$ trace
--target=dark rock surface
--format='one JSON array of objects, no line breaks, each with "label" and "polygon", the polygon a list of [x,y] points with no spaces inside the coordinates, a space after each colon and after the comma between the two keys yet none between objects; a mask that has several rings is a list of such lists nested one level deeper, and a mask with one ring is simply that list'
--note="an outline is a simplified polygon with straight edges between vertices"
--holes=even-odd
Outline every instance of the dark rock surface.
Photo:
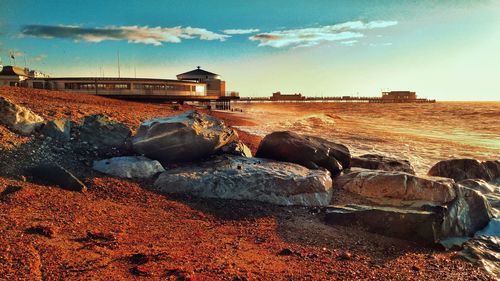
[{"label": "dark rock surface", "polygon": [[445,177],[454,179],[456,181],[460,181],[466,179],[482,179],[489,182],[495,180],[500,177],[500,161],[487,161],[481,162],[474,159],[452,159],[450,160],[444,160],[437,163],[429,170],[428,175],[435,176]]},{"label": "dark rock surface", "polygon": [[295,133],[287,131],[281,132],[274,132],[264,137],[259,146],[256,157],[272,159],[280,161],[295,163],[311,169],[318,169],[323,168],[328,170],[334,176],[338,175],[342,169],[350,168],[351,156],[349,151],[346,146],[328,141],[318,137],[299,135]]},{"label": "dark rock surface", "polygon": [[50,121],[44,125],[41,132],[45,135],[50,137],[56,139],[67,141],[70,140],[71,136],[71,122],[68,120],[62,119],[58,119],[56,120]]},{"label": "dark rock surface", "polygon": [[361,168],[377,170],[394,171],[400,171],[405,172],[411,174],[415,174],[414,168],[408,160],[403,160],[388,156],[373,154],[367,154],[357,157],[352,157],[351,162],[351,167],[357,167]]},{"label": "dark rock surface", "polygon": [[78,127],[79,135],[79,141],[83,143],[87,143],[98,150],[107,154],[111,153],[111,151],[125,149],[130,138],[131,132],[127,125],[114,121],[105,115],[99,114],[97,115],[92,115],[84,117],[82,124]]},{"label": "dark rock surface", "polygon": [[368,231],[388,236],[431,244],[437,243],[441,239],[440,229],[443,218],[442,212],[437,212],[426,210],[413,210],[400,208],[375,206],[353,205],[333,206],[326,207],[325,221],[330,224],[337,224],[346,226],[355,225],[363,225]]},{"label": "dark rock surface", "polygon": [[177,116],[153,119],[143,122],[137,132],[132,141],[133,147],[138,154],[142,154],[152,159],[168,163],[175,162],[182,162],[191,161],[204,158],[216,153],[225,145],[234,141],[238,140],[238,135],[234,130],[226,126],[223,121],[215,117],[195,111],[189,111]]},{"label": "dark rock surface", "polygon": [[56,164],[41,164],[37,166],[32,167],[27,170],[28,174],[36,180],[34,181],[40,181],[46,183],[55,185],[67,190],[83,192],[87,190],[86,185],[82,181],[77,178],[70,172],[64,168]]}]

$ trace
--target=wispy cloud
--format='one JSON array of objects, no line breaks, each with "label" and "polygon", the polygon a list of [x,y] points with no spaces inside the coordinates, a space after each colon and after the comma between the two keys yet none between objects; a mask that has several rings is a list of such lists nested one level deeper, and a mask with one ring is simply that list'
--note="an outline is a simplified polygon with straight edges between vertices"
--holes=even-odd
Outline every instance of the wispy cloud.
[{"label": "wispy cloud", "polygon": [[184,39],[192,39],[225,41],[230,36],[213,32],[203,28],[187,27],[178,26],[176,27],[159,27],[137,26],[113,26],[89,28],[71,25],[50,26],[46,25],[26,25],[21,31],[21,35],[45,38],[60,38],[71,39],[76,41],[99,42],[110,40],[125,40],[131,43],[138,43],[159,46],[165,43],[179,43]]},{"label": "wispy cloud", "polygon": [[47,57],[47,55],[45,54],[42,54],[38,55],[32,58],[33,61],[37,61],[37,62],[45,60]]},{"label": "wispy cloud", "polygon": [[305,47],[314,46],[324,42],[341,41],[353,41],[354,39],[364,37],[363,31],[379,28],[384,28],[396,25],[398,21],[373,21],[369,22],[355,21],[348,22],[332,25],[316,27],[296,29],[272,31],[273,32],[262,33],[249,37],[250,40],[255,41],[259,41],[259,46],[267,46],[276,48],[291,47]]},{"label": "wispy cloud", "polygon": [[255,33],[261,31],[258,29],[227,29],[222,31],[225,32],[223,33],[230,35],[235,35],[248,34]]},{"label": "wispy cloud", "polygon": [[350,40],[346,41],[341,41],[340,44],[348,46],[353,46],[356,42],[357,44],[358,40]]}]

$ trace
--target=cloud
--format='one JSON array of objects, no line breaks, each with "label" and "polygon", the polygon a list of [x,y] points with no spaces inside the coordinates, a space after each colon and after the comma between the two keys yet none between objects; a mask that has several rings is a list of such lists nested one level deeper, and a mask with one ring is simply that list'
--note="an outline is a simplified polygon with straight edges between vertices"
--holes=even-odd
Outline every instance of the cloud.
[{"label": "cloud", "polygon": [[357,44],[358,40],[350,40],[346,41],[341,41],[340,44],[348,46],[353,46],[356,42]]},{"label": "cloud", "polygon": [[25,55],[25,53],[17,50],[10,50],[9,53],[9,55],[13,55],[15,57],[21,57]]},{"label": "cloud", "polygon": [[185,27],[178,26],[174,27],[123,26],[112,26],[92,28],[87,28],[78,26],[70,25],[51,26],[45,25],[26,25],[21,31],[21,35],[45,38],[57,38],[72,39],[76,41],[95,42],[99,42],[111,40],[126,40],[130,43],[138,43],[159,46],[165,43],[179,43],[184,39],[192,39],[225,41],[230,36],[213,32],[203,28]]},{"label": "cloud", "polygon": [[38,55],[32,58],[33,61],[37,61],[38,62],[46,59],[47,57],[47,55],[45,54],[42,54]]},{"label": "cloud", "polygon": [[285,30],[281,30],[257,34],[249,37],[250,40],[255,41],[259,41],[259,46],[267,46],[276,48],[291,47],[308,47],[317,45],[324,42],[343,41],[353,41],[354,39],[364,37],[363,31],[379,28],[383,28],[395,25],[399,22],[395,21],[372,21],[367,23],[360,21],[352,21],[338,24],[307,28]]},{"label": "cloud", "polygon": [[261,31],[258,29],[227,29],[222,31],[225,32],[223,33],[230,35],[235,35],[248,34],[255,33]]}]

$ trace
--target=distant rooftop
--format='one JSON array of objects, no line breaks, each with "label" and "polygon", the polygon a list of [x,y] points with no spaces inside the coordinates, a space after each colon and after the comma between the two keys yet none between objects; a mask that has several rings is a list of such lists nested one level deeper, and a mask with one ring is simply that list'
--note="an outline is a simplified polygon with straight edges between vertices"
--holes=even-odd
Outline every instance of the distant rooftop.
[{"label": "distant rooftop", "polygon": [[189,79],[208,78],[214,78],[218,79],[219,78],[219,74],[214,73],[201,69],[201,67],[199,65],[196,69],[183,73],[177,75],[177,78],[180,79]]}]

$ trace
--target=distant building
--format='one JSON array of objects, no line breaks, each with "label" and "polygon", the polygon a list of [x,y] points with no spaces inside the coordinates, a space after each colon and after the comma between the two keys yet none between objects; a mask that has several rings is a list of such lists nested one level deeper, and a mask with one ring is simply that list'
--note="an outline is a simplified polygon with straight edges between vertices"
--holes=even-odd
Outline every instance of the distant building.
[{"label": "distant building", "polygon": [[270,99],[270,100],[277,101],[281,100],[285,101],[292,100],[304,100],[307,98],[299,93],[300,94],[283,94],[280,92],[276,92],[274,93],[273,93]]},{"label": "distant building", "polygon": [[0,66],[0,86],[20,86],[22,82],[29,78],[29,73],[28,69],[14,66]]},{"label": "distant building", "polygon": [[406,91],[392,91],[388,92],[382,92],[382,99],[387,100],[403,101],[406,100],[415,100],[417,99],[416,92]]}]

